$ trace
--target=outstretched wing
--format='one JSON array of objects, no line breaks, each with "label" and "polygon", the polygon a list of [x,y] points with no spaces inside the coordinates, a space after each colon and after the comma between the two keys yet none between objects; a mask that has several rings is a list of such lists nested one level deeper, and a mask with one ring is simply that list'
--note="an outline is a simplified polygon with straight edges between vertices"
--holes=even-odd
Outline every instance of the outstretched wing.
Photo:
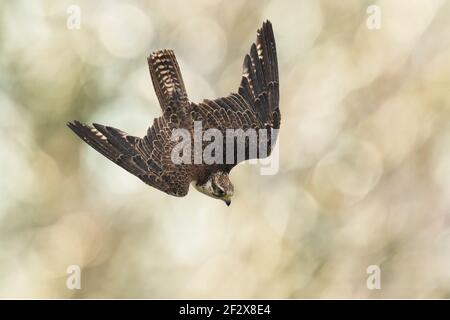
[{"label": "outstretched wing", "polygon": [[111,127],[98,124],[93,124],[93,126],[86,125],[76,121],[68,123],[69,128],[73,130],[80,138],[100,153],[112,161],[139,178],[146,183],[162,191],[175,196],[185,196],[188,191],[191,179],[186,167],[173,164],[170,158],[170,150],[172,150],[174,142],[170,139],[170,124],[162,117],[155,119],[153,126],[148,129],[148,133],[143,139],[129,135],[121,130]]},{"label": "outstretched wing", "polygon": [[184,165],[175,165],[171,159],[171,151],[178,142],[171,140],[172,129],[188,127],[191,121],[187,111],[189,104],[181,73],[174,53],[170,50],[162,50],[152,53],[148,58],[148,63],[153,85],[163,112],[163,116],[155,119],[153,125],[148,129],[147,134],[144,138],[135,137],[115,128],[98,124],[88,126],[77,121],[67,124],[80,138],[109,159],[136,176],[146,183],[171,195],[178,196],[183,196],[187,194],[192,177],[188,167]]},{"label": "outstretched wing", "polygon": [[[268,151],[264,153],[257,152],[255,156],[250,155],[248,142],[245,147],[245,156],[242,160],[247,160],[255,157],[260,158],[270,155],[273,145],[276,141],[276,136],[271,140],[271,129],[279,129],[280,125],[279,94],[279,82],[277,56],[274,35],[270,21],[266,21],[257,33],[256,43],[252,44],[250,51],[245,57],[243,65],[243,74],[238,93],[233,93],[228,96],[212,100],[205,100],[197,105],[192,105],[191,117],[195,120],[203,122],[203,129],[215,128],[221,130],[224,134],[227,129],[241,129],[246,130],[250,128],[255,129],[258,133],[266,129],[267,145]],[[240,161],[235,155],[236,162],[231,165],[230,169]],[[257,142],[257,149],[261,145]],[[258,134],[258,139],[262,138]]]},{"label": "outstretched wing", "polygon": [[243,67],[243,74],[238,93],[251,105],[253,111],[257,114],[259,119],[264,126],[269,126],[275,129],[279,129],[280,123],[279,98],[279,82],[277,56],[274,36],[272,26],[270,21],[266,21],[261,29],[258,30],[256,44],[252,43],[250,53],[245,56]]}]

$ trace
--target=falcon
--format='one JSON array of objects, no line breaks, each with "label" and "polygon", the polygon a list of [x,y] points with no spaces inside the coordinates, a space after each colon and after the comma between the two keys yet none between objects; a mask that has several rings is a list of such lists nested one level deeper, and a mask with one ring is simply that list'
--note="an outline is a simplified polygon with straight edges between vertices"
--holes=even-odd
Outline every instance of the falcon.
[{"label": "falcon", "polygon": [[[181,197],[187,195],[191,183],[199,191],[213,198],[222,200],[229,206],[235,189],[229,178],[230,171],[240,162],[254,158],[262,158],[270,155],[276,140],[272,133],[280,128],[279,92],[279,78],[275,40],[271,23],[267,20],[257,32],[256,42],[251,45],[250,52],[245,55],[241,80],[237,91],[226,96],[212,100],[207,99],[197,104],[188,99],[179,66],[173,50],[161,50],[153,53],[147,58],[153,86],[162,110],[162,116],[155,119],[143,138],[130,135],[119,129],[95,123],[87,125],[77,121],[69,122],[68,127],[85,142],[104,156],[148,184],[170,195]],[[258,134],[257,153],[250,152],[251,143],[245,139],[244,157],[237,157],[237,147],[227,148],[224,142],[225,157],[232,160],[225,163],[207,163],[203,160],[199,162],[175,163],[171,153],[180,140],[172,137],[173,129],[183,129],[194,134],[194,124],[200,122],[202,131],[213,129],[225,135],[228,129],[255,130]],[[261,142],[265,142],[267,146],[266,152],[260,152]]]}]

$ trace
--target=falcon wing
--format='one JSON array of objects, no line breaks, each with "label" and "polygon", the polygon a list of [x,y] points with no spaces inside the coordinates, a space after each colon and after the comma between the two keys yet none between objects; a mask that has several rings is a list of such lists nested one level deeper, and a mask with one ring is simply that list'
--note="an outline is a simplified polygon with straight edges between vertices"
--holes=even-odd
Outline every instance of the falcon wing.
[{"label": "falcon wing", "polygon": [[170,151],[167,154],[167,150],[172,150],[174,142],[170,140],[170,130],[167,121],[162,117],[154,119],[154,125],[148,129],[147,135],[143,139],[129,135],[121,130],[112,127],[95,124],[89,126],[76,121],[68,123],[69,128],[88,144],[100,153],[129,172],[141,179],[144,182],[168,194],[176,196],[185,196],[189,190],[190,177],[184,166],[175,166],[170,159]]},{"label": "falcon wing", "polygon": [[[243,65],[243,74],[238,93],[233,93],[228,96],[212,100],[205,100],[197,105],[193,105],[191,114],[192,118],[203,123],[203,129],[215,128],[220,130],[225,134],[225,129],[241,129],[246,130],[250,128],[267,130],[268,150],[262,157],[270,155],[272,146],[277,140],[271,141],[271,129],[279,129],[280,125],[279,94],[279,82],[277,58],[275,41],[271,23],[267,21],[257,33],[256,43],[252,44],[250,51],[245,57]],[[247,144],[244,160],[251,159]],[[259,150],[256,157],[261,158]],[[237,164],[238,160],[230,168]]]},{"label": "falcon wing", "polygon": [[266,21],[261,29],[257,30],[257,42],[252,44],[250,53],[245,56],[243,67],[243,74],[238,93],[250,104],[252,111],[256,113],[261,122],[265,126],[269,125],[272,128],[279,129],[280,123],[279,98],[279,82],[277,56],[274,36],[272,26],[270,21]]},{"label": "falcon wing", "polygon": [[190,117],[187,112],[189,104],[181,73],[174,53],[170,50],[163,50],[152,53],[148,58],[148,63],[153,85],[163,112],[163,116],[155,119],[153,125],[148,129],[147,134],[144,138],[133,137],[118,129],[93,123],[93,127],[77,122],[67,124],[80,138],[109,159],[136,176],[146,183],[162,191],[175,196],[183,196],[187,194],[191,180],[191,174],[187,166],[174,164],[171,159],[171,151],[178,142],[171,140],[172,128],[187,128],[190,124]]}]

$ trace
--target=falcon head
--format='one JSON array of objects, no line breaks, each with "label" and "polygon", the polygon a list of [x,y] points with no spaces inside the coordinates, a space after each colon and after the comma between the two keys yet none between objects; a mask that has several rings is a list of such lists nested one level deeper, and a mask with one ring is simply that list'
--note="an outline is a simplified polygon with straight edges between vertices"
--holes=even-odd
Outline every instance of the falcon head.
[{"label": "falcon head", "polygon": [[229,206],[231,203],[231,198],[234,192],[234,188],[229,178],[228,173],[222,172],[216,172],[211,174],[204,184],[195,183],[194,185],[197,190],[213,198],[222,200]]}]

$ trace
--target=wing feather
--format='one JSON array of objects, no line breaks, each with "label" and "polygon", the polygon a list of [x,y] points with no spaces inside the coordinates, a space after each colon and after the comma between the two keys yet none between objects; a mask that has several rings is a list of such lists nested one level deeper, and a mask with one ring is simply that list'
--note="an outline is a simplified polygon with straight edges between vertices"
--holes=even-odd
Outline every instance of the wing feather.
[{"label": "wing feather", "polygon": [[165,130],[159,126],[165,123],[160,117],[154,120],[154,126],[150,127],[147,135],[143,139],[129,135],[121,130],[112,127],[101,125],[96,123],[91,126],[82,123],[78,121],[68,123],[69,128],[84,141],[100,153],[129,172],[135,175],[148,184],[162,191],[175,196],[183,196],[187,194],[191,177],[183,166],[175,166],[164,151],[168,144],[175,143],[170,140],[166,139],[159,133]]},{"label": "wing feather", "polygon": [[[280,123],[279,98],[279,81],[277,57],[275,41],[271,22],[267,21],[263,23],[262,28],[258,30],[256,42],[251,45],[249,54],[245,55],[243,66],[243,71],[240,85],[238,89],[238,93],[232,93],[228,96],[212,100],[205,100],[197,105],[193,105],[194,110],[195,120],[201,119],[204,123],[203,125],[204,129],[213,128],[217,128],[225,133],[225,129],[240,129],[247,130],[249,127],[257,130],[264,130],[279,129]],[[268,152],[264,156],[269,155],[275,142],[268,138]],[[248,145],[246,143],[246,156],[244,160],[249,159]],[[267,137],[271,136],[269,131]],[[231,167],[238,163],[234,163]]]}]

